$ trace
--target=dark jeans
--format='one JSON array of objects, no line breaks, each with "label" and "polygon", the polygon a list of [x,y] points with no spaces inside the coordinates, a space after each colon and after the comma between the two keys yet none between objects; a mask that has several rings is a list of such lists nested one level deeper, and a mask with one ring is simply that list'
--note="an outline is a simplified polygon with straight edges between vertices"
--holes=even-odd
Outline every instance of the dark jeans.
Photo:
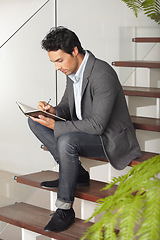
[{"label": "dark jeans", "polygon": [[32,131],[41,142],[45,145],[59,165],[59,184],[57,196],[56,206],[63,209],[69,209],[74,200],[77,180],[79,174],[82,174],[85,170],[81,165],[79,160],[79,156],[88,157],[95,157],[103,158],[105,157],[100,136],[96,135],[93,135],[81,132],[71,132],[60,136],[57,141],[54,137],[54,131],[34,121],[29,118],[28,120],[29,126]]}]

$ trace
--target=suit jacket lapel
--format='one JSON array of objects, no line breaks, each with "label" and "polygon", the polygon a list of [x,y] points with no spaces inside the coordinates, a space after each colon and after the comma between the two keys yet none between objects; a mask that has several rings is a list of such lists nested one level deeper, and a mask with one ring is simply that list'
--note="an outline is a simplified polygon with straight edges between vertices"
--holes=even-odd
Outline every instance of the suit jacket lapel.
[{"label": "suit jacket lapel", "polygon": [[96,60],[94,56],[91,52],[87,50],[89,53],[89,57],[85,68],[83,77],[82,90],[82,98],[84,93],[84,92],[87,86],[89,80],[89,76],[91,75],[92,70],[94,66],[95,60]]},{"label": "suit jacket lapel", "polygon": [[74,93],[73,86],[73,82],[67,75],[68,85],[68,93],[69,91],[68,99],[70,108],[71,116],[72,114],[72,119],[75,119],[76,117],[75,108]]},{"label": "suit jacket lapel", "polygon": [[[92,70],[94,66],[95,60],[96,60],[94,56],[91,52],[87,50],[89,53],[90,54],[84,71],[82,87],[82,99],[84,94],[84,93],[89,81],[89,78],[91,74]],[[69,87],[69,93],[70,93],[68,97],[70,108],[73,119],[76,117],[75,110],[74,94],[73,87],[73,81],[68,77],[67,76]]]}]

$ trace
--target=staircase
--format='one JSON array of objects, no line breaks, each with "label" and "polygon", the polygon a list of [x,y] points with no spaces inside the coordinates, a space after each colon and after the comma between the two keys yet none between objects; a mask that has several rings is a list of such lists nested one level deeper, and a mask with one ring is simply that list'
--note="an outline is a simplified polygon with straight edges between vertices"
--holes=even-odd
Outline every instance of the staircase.
[{"label": "staircase", "polygon": [[[5,222],[19,227],[39,234],[44,235],[53,239],[62,240],[80,239],[80,238],[89,226],[93,225],[91,222],[87,223],[80,219],[76,218],[75,223],[67,230],[61,233],[47,232],[43,230],[44,227],[50,219],[50,215],[53,211],[36,206],[22,202],[6,206],[0,208],[0,220]],[[113,186],[111,189],[104,191],[99,191],[107,184],[99,181],[91,180],[90,186],[84,187],[77,187],[76,192],[76,198],[86,200],[92,202],[96,202],[99,198],[103,198],[108,196],[113,195],[117,188],[117,186]],[[27,185],[36,188],[40,188],[40,182],[49,180],[58,179],[58,173],[53,171],[43,171],[39,172],[15,177],[15,180],[19,183]],[[132,121],[135,129],[138,130],[153,132],[160,132],[160,118],[154,118],[138,116],[131,116]],[[136,97],[143,97],[160,99],[160,88],[143,87],[127,86],[123,86],[124,93],[128,98],[129,96]],[[111,63],[115,66],[122,67],[130,67],[155,68],[160,68],[160,62],[146,61],[118,61]],[[142,157],[138,159],[133,160],[130,164],[131,167],[157,155],[157,153],[142,151]],[[133,40],[135,43],[140,42],[160,42],[160,38],[134,38]],[[92,158],[95,160],[104,162],[108,162],[108,159],[104,158],[105,159]],[[56,189],[52,190],[46,189],[42,189],[45,191],[56,192]],[[32,239],[36,239],[36,235]],[[30,237],[26,240],[31,240]]]}]

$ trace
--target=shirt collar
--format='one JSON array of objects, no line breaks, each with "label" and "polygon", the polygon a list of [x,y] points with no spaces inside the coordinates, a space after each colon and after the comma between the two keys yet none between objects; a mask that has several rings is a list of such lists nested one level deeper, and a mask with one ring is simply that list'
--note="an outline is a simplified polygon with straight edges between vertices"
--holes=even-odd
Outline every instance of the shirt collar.
[{"label": "shirt collar", "polygon": [[74,83],[79,81],[83,76],[84,71],[89,55],[90,54],[86,51],[85,50],[85,55],[83,60],[79,68],[76,73],[71,73],[73,74],[68,75]]}]

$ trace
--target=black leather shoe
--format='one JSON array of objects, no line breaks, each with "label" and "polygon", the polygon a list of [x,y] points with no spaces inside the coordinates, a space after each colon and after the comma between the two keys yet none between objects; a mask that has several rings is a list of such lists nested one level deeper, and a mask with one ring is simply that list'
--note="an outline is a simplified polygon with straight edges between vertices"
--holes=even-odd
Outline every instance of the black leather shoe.
[{"label": "black leather shoe", "polygon": [[67,229],[74,223],[75,217],[75,213],[73,209],[74,208],[71,208],[67,210],[59,209],[57,209],[55,213],[53,215],[50,221],[49,222],[44,228],[45,231],[50,231],[59,232],[63,231]]},{"label": "black leather shoe", "polygon": [[90,177],[88,171],[84,171],[86,172],[82,174],[79,174],[77,184],[77,186],[89,186],[90,184]]},{"label": "black leather shoe", "polygon": [[[90,183],[90,179],[89,174],[86,170],[86,172],[78,176],[77,186],[88,186]],[[40,183],[40,186],[44,188],[50,188],[50,189],[54,188],[58,188],[59,183],[59,179],[51,181],[45,181]]]}]

